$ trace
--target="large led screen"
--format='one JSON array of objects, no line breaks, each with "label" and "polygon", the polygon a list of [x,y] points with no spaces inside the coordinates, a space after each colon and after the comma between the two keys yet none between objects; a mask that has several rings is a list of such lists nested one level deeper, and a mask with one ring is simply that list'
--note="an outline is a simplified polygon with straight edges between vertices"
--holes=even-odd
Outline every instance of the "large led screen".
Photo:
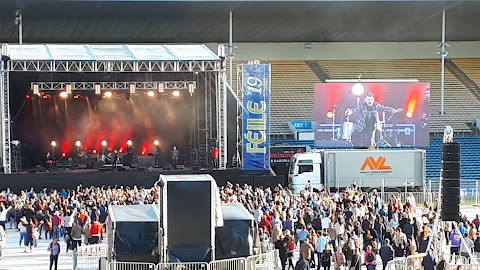
[{"label": "large led screen", "polygon": [[429,125],[430,83],[407,83],[401,82],[379,83],[365,83],[315,83],[315,147],[424,147],[429,145]]}]

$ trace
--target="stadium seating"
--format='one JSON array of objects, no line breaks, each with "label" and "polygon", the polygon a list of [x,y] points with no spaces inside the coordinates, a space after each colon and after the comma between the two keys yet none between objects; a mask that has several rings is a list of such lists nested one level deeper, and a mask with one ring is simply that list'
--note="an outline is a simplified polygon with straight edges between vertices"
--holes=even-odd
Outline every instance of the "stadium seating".
[{"label": "stadium seating", "polygon": [[[320,82],[315,74],[304,61],[267,61],[272,64],[271,84],[271,134],[285,134],[290,133],[287,122],[290,120],[314,120],[313,107],[313,89],[314,83]],[[237,76],[236,69],[236,65],[241,63],[235,63],[233,71],[233,89],[236,90],[237,84],[236,80]]]},{"label": "stadium seating", "polygon": [[466,75],[478,85],[476,86],[480,86],[480,59],[476,58],[468,58],[464,59],[454,59],[453,61],[464,73]]},{"label": "stadium seating", "polygon": [[433,132],[442,132],[446,124],[451,125],[456,131],[467,132],[471,132],[470,125],[479,114],[480,110],[480,102],[471,91],[460,82],[450,71],[446,70],[445,75],[445,115],[440,115],[440,64],[438,60],[432,59],[426,60],[353,60],[331,61],[317,61],[332,79],[357,79],[360,74],[362,79],[418,79],[423,82],[431,82],[431,120],[430,130]]}]

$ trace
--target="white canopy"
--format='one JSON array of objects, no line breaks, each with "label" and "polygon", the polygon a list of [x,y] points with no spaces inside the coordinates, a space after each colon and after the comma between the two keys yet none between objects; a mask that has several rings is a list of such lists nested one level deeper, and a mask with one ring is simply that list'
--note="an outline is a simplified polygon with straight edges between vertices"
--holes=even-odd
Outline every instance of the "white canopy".
[{"label": "white canopy", "polygon": [[101,45],[97,44],[28,44],[24,45],[12,44],[2,44],[2,54],[7,56],[14,61],[84,61],[89,62],[96,61],[100,62],[121,61],[156,61],[160,62],[165,61],[220,61],[220,58],[205,45],[156,45],[134,44],[130,45],[122,44]]}]

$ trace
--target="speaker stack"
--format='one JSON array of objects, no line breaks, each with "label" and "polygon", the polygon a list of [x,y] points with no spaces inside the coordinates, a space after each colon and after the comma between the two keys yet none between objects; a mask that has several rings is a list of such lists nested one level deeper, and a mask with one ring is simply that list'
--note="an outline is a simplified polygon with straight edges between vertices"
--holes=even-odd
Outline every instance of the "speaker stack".
[{"label": "speaker stack", "polygon": [[442,189],[442,206],[441,217],[443,221],[459,221],[460,203],[460,145],[457,143],[444,143],[442,151],[442,169],[441,173]]}]

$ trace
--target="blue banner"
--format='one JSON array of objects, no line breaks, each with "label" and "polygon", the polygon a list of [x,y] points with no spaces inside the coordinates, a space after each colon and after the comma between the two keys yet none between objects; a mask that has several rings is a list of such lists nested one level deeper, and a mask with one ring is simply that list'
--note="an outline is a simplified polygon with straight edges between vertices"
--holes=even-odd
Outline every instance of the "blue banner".
[{"label": "blue banner", "polygon": [[243,100],[242,145],[242,168],[245,170],[270,170],[270,68],[270,64],[245,64],[243,67]]}]

